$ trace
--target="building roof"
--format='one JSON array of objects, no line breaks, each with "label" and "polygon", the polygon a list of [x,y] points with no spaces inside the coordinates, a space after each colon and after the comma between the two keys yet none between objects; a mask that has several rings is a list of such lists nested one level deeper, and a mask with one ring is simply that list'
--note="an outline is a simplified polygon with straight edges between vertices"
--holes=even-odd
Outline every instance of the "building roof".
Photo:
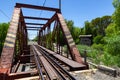
[{"label": "building roof", "polygon": [[92,37],[92,35],[79,35],[79,38],[84,37]]}]

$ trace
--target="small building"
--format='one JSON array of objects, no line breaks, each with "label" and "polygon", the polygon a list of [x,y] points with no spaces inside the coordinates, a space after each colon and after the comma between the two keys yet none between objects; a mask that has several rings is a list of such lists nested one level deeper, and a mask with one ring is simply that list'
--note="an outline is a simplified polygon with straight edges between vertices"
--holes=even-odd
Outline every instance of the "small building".
[{"label": "small building", "polygon": [[80,44],[85,45],[91,46],[92,44],[92,35],[80,35],[79,38],[80,40]]}]

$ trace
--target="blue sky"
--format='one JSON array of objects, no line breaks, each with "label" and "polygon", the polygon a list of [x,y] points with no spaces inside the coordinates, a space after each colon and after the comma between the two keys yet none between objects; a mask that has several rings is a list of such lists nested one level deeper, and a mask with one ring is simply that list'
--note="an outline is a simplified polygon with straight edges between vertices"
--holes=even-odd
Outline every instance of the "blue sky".
[{"label": "blue sky", "polygon": [[[65,19],[69,20],[73,20],[74,21],[74,25],[78,27],[82,27],[84,26],[84,22],[88,20],[89,21],[90,21],[95,18],[97,17],[101,17],[105,15],[112,15],[114,11],[114,8],[112,4],[113,0],[73,0],[75,1],[71,0],[61,0],[62,2],[62,13]],[[9,22],[11,19],[14,7],[16,2],[20,3],[24,3],[38,5],[42,6],[44,2],[44,0],[0,0],[0,10],[1,10],[9,17],[6,17],[1,11],[0,14],[0,23],[3,22]],[[40,16],[41,11],[35,11],[23,9],[24,15],[30,15],[39,16],[43,17],[41,16],[52,17],[50,16],[54,13],[49,13],[49,14],[45,11],[44,10]],[[58,8],[59,6],[58,4],[59,0],[46,0],[45,6]],[[43,23],[45,23],[44,21]]]}]

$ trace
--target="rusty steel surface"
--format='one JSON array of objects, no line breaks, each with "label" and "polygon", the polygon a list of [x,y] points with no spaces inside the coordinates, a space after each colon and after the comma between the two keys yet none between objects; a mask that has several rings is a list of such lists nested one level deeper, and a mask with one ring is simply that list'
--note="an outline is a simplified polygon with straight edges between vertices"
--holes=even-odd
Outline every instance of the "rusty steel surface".
[{"label": "rusty steel surface", "polygon": [[[48,29],[48,27],[53,21],[57,21],[56,25],[57,27],[59,22],[60,23],[59,27],[61,28],[65,38],[67,42],[67,45],[69,49],[70,54],[73,60],[74,60],[80,63],[84,64],[84,63],[81,57],[77,48],[76,47],[75,42],[74,42],[70,32],[67,26],[63,17],[61,13],[56,13],[56,15],[55,13],[49,21],[48,19],[48,22],[41,28],[39,33],[41,33],[38,35],[42,35],[41,38],[42,36],[45,42],[46,38],[45,40],[45,34],[42,32],[46,32],[44,31],[47,27]],[[59,47],[58,42],[59,44],[59,36],[58,38],[59,34],[59,30],[55,30],[55,33],[53,34],[57,35],[57,39],[58,41],[57,40],[58,44],[57,42],[58,47],[56,48],[59,49],[61,48],[57,48]],[[57,28],[58,27],[54,28],[57,29]],[[41,41],[43,42],[42,39]]]},{"label": "rusty steel surface", "polygon": [[51,55],[55,57],[55,58],[59,60],[71,68],[71,70],[81,70],[86,68],[87,67],[83,64],[79,63],[67,58],[60,55],[61,54],[56,54],[56,53],[46,48],[39,45],[38,46],[46,51]]},{"label": "rusty steel surface", "polygon": [[37,9],[42,10],[53,11],[60,12],[60,9],[47,7],[39,6],[27,4],[16,3],[16,4],[15,8],[16,7],[22,8],[20,7],[26,8]]},{"label": "rusty steel surface", "polygon": [[7,68],[0,68],[0,80],[7,80],[9,71],[11,71]]},{"label": "rusty steel surface", "polygon": [[[34,48],[37,53],[37,54],[39,57],[43,65],[49,76],[51,80],[57,79],[59,77],[53,68],[50,64],[45,58],[46,57],[43,57],[41,53],[34,47]],[[35,55],[36,55],[36,54],[35,53]]]},{"label": "rusty steel surface", "polygon": [[41,20],[50,20],[50,18],[44,18],[34,17],[28,16],[24,16],[24,19],[30,19]]},{"label": "rusty steel surface", "polygon": [[26,29],[29,30],[36,30],[37,31],[41,29]]},{"label": "rusty steel surface", "polygon": [[[13,14],[12,19],[10,23],[10,26],[8,30],[7,36],[5,40],[4,46],[2,51],[0,65],[0,79],[2,80],[6,80],[6,77],[7,79],[9,72],[10,74],[10,71],[12,64],[13,57],[15,45],[16,38],[17,28],[18,30],[18,25],[20,17],[20,8],[15,8]],[[2,78],[3,76],[4,78],[5,79]],[[5,75],[2,75],[3,74]]]},{"label": "rusty steel surface", "polygon": [[40,61],[44,64],[44,68],[48,71],[47,72],[50,78],[50,80],[55,80],[53,79],[58,80],[77,80],[70,74],[69,73],[69,72],[62,67],[57,61],[48,55],[50,53],[47,52],[43,49],[36,45],[35,44],[34,48],[38,56],[42,61]]},{"label": "rusty steel surface", "polygon": [[[10,80],[12,80],[20,78],[30,77],[32,73],[33,74],[37,75],[38,73],[38,71],[36,70],[32,71],[23,72],[15,73],[10,73],[9,76]],[[7,78],[7,80],[8,80],[8,79]]]},{"label": "rusty steel surface", "polygon": [[[14,47],[15,43],[17,30],[18,28],[18,24],[20,16],[20,9],[19,8],[15,8],[13,15],[12,20],[10,23],[10,26],[8,30],[7,36],[5,40],[4,46],[3,49],[1,56],[1,60],[0,64],[2,68],[10,68],[12,63],[13,55],[14,51]],[[9,39],[8,37],[9,35],[10,37]],[[15,34],[10,34],[13,33]],[[12,38],[13,37],[15,38]]]},{"label": "rusty steel surface", "polygon": [[[41,78],[41,80],[44,80],[43,73],[42,73],[42,69],[40,65],[40,63],[38,59],[39,57],[37,55],[34,49],[33,49],[33,46],[31,46],[31,49],[33,51],[34,57],[35,58],[35,62],[37,66],[38,72],[39,73],[39,76]],[[39,55],[40,56],[40,55]],[[40,76],[41,76],[41,77]]]},{"label": "rusty steel surface", "polygon": [[39,26],[44,25],[46,24],[34,23],[24,23],[27,25],[41,25]]},{"label": "rusty steel surface", "polygon": [[69,30],[62,15],[61,13],[57,13],[57,16],[61,26],[63,32],[67,42],[67,44],[69,48],[70,53],[72,57],[72,59],[80,63],[84,63],[77,48],[74,41],[73,40],[73,39]]},{"label": "rusty steel surface", "polygon": [[74,41],[73,40],[73,39],[69,30],[62,15],[61,13],[57,13],[57,16],[61,26],[63,32],[67,42],[67,45],[71,54],[72,59],[78,62],[83,64],[84,63],[77,48]]},{"label": "rusty steel surface", "polygon": [[[31,76],[29,72],[20,73],[16,73],[20,64],[21,63],[25,63],[30,62],[30,51],[28,47],[28,41],[27,43],[28,38],[28,34],[27,30],[35,30],[39,31],[38,37],[39,36],[38,40],[38,44],[40,44],[45,47],[49,47],[48,46],[52,49],[53,42],[52,39],[55,39],[56,36],[57,48],[57,53],[60,54],[60,53],[63,54],[60,51],[60,32],[62,29],[62,34],[64,35],[65,39],[64,41],[66,41],[70,54],[72,57],[72,59],[80,63],[82,65],[78,65],[71,61],[67,59],[63,59],[63,57],[61,56],[53,56],[61,60],[67,61],[64,63],[71,65],[72,67],[77,66],[81,67],[85,67],[87,65],[84,65],[78,50],[77,49],[74,42],[72,37],[68,28],[60,11],[60,9],[47,7],[33,5],[27,4],[16,3],[16,6],[15,6],[12,18],[5,41],[1,56],[0,67],[0,80],[11,80],[24,77]],[[51,79],[54,79],[53,74],[52,76],[51,72],[56,73],[56,70],[58,74],[65,79],[63,74],[65,74],[74,80],[74,78],[54,60],[49,56],[47,56],[47,54],[45,51],[41,50],[41,51],[45,57],[46,58],[41,58],[39,55],[39,57],[41,60],[43,65],[48,65],[43,67],[47,68],[45,69],[49,69],[50,67],[48,67],[49,64],[52,65],[51,67],[51,71],[47,70],[47,72],[46,73],[50,75],[51,73]],[[28,16],[24,16],[21,8],[26,8],[37,9],[41,10],[54,11],[55,13],[50,19],[48,18],[43,18]],[[25,19],[42,20],[47,20],[47,23],[45,24],[37,23],[33,23],[27,22],[29,23],[25,23]],[[54,23],[54,28],[52,33],[51,29],[51,24]],[[30,25],[40,25],[39,27],[31,26],[27,26]],[[47,39],[50,34],[51,36],[51,40],[47,40]],[[16,70],[13,70],[14,63],[16,65],[14,69]],[[15,74],[11,74],[11,71],[15,72],[13,73]],[[23,55],[29,55],[27,56],[21,56]],[[52,69],[56,68],[57,69],[53,70]],[[62,71],[63,73],[59,72]],[[57,79],[57,77],[54,78]],[[36,49],[35,52],[37,51]],[[55,20],[55,24],[54,22]],[[17,53],[17,57],[16,55]],[[15,59],[14,57],[15,55]],[[54,65],[53,63],[54,61]],[[55,76],[57,76],[56,74]],[[40,27],[41,26],[43,27]],[[37,29],[38,28],[40,29]],[[58,67],[60,68],[57,68]]]},{"label": "rusty steel surface", "polygon": [[[46,41],[46,34],[43,32],[49,32],[44,30],[48,29],[48,26],[54,21],[56,22],[54,23],[55,25],[53,30],[54,30],[56,31],[53,31],[53,32],[52,35],[54,38],[56,35],[57,39],[57,51],[59,51],[59,52],[56,53],[60,53],[59,39],[59,30],[60,32],[59,28],[61,28],[63,34],[66,40],[65,40],[67,43],[68,48],[71,56],[73,60],[74,60],[80,63],[85,64],[83,61],[77,48],[74,41],[73,40],[73,39],[69,30],[61,13],[55,13],[49,21],[48,19],[48,22],[41,28],[39,34],[40,32],[39,36],[41,37],[41,42],[39,38],[39,40],[41,43],[41,45],[45,47],[46,43],[45,39]],[[43,40],[45,41],[42,41]]]},{"label": "rusty steel surface", "polygon": [[[7,34],[3,48],[1,56],[0,67],[0,80],[8,80],[8,78],[12,68],[14,62],[12,61],[16,60],[14,58],[16,51],[16,47],[19,47],[19,55],[24,53],[24,49],[26,49],[27,45],[27,31],[26,29],[24,20],[22,12],[20,8],[16,8],[15,6],[11,22],[10,23],[10,24]],[[17,45],[16,42],[19,42]],[[2,78],[3,76],[4,78],[4,79]],[[17,40],[19,41],[16,41]]]},{"label": "rusty steel surface", "polygon": [[3,50],[1,56],[1,64],[0,62],[1,68],[10,68],[12,63],[13,58],[14,48],[3,48]]},{"label": "rusty steel surface", "polygon": [[41,28],[41,32],[43,30],[51,24],[56,18],[56,14],[55,14],[51,17],[50,21],[49,19],[48,22]]},{"label": "rusty steel surface", "polygon": [[41,27],[36,27],[26,26],[26,28],[43,28]]}]

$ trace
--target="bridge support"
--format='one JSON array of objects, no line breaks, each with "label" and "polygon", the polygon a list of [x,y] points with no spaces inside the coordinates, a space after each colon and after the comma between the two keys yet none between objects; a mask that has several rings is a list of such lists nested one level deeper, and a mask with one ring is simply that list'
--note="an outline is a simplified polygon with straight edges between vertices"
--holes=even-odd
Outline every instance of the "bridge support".
[{"label": "bridge support", "polygon": [[[14,79],[10,77],[11,72],[16,72],[18,67],[17,66],[15,70],[12,70],[15,62],[19,62],[20,63],[27,59],[28,60],[29,60],[28,56],[26,59],[25,55],[28,55],[25,53],[29,53],[27,42],[27,29],[26,24],[33,25],[43,25],[43,27],[41,27],[39,31],[39,35],[38,44],[43,45],[41,46],[48,47],[50,49],[52,49],[52,43],[55,42],[57,43],[57,53],[61,54],[60,53],[60,34],[62,33],[64,41],[66,41],[67,46],[70,53],[71,57],[73,60],[82,64],[84,64],[84,62],[83,62],[79,52],[74,42],[70,32],[61,13],[60,14],[60,9],[54,8],[45,7],[32,5],[26,4],[21,4],[17,3],[15,7],[8,31],[5,41],[1,56],[0,65],[0,80],[9,80]],[[27,17],[27,16],[25,17],[23,16],[21,8],[30,8],[34,9],[43,10],[54,11],[55,13],[51,19],[45,18]],[[38,19],[47,20],[49,21],[45,24],[27,23],[25,23],[24,18],[31,19]],[[51,24],[54,23],[54,28],[52,32],[51,30]],[[23,76],[24,76],[22,72],[20,75]],[[26,75],[29,75],[29,73],[26,73]],[[34,28],[36,27],[31,27]],[[17,54],[17,59],[16,57]],[[24,55],[24,59],[23,58]],[[23,60],[21,60],[22,58]]]},{"label": "bridge support", "polygon": [[25,24],[23,17],[22,10],[21,12],[21,8],[15,7],[13,14],[12,19],[10,23],[10,24],[7,34],[3,48],[1,56],[0,67],[0,80],[8,80],[8,75],[10,74],[13,63],[13,61],[15,61],[14,57],[16,53],[17,55],[18,53],[18,55],[22,53],[24,53],[24,51],[27,47],[27,32]]},{"label": "bridge support", "polygon": [[84,63],[77,48],[74,41],[73,40],[73,39],[69,30],[62,15],[61,13],[57,13],[57,17],[60,23],[60,26],[65,37],[67,44],[67,45],[69,49],[70,54],[73,60],[74,60],[80,63]]},{"label": "bridge support", "polygon": [[20,8],[15,8],[13,14],[12,20],[11,20],[7,35],[7,37],[6,37],[3,49],[1,56],[0,67],[0,80],[7,80],[7,77],[10,72],[11,67],[12,65],[13,57],[15,46],[16,36],[18,28],[18,24],[20,19],[20,10],[21,12]]},{"label": "bridge support", "polygon": [[[55,36],[56,35],[58,36],[56,36],[58,38],[55,38],[57,41],[57,51],[59,51],[59,52],[56,53],[60,53],[60,47],[59,43],[60,41],[59,42],[60,34],[60,30],[62,30],[62,33],[64,37],[63,40],[65,37],[65,40],[67,44],[68,49],[73,60],[77,61],[77,62],[81,63],[85,64],[84,63],[76,46],[74,41],[73,40],[73,39],[69,30],[61,13],[55,13],[57,14],[53,15],[53,17],[43,26],[39,32],[39,42],[37,42],[41,45],[43,45],[43,42],[47,42],[45,38],[45,36],[46,38],[49,33],[48,31],[45,30],[48,28],[50,28],[50,26],[52,23],[53,21],[54,23],[54,28],[52,33],[50,33],[52,36],[53,39]],[[48,32],[48,33],[44,33],[44,32]]]}]

